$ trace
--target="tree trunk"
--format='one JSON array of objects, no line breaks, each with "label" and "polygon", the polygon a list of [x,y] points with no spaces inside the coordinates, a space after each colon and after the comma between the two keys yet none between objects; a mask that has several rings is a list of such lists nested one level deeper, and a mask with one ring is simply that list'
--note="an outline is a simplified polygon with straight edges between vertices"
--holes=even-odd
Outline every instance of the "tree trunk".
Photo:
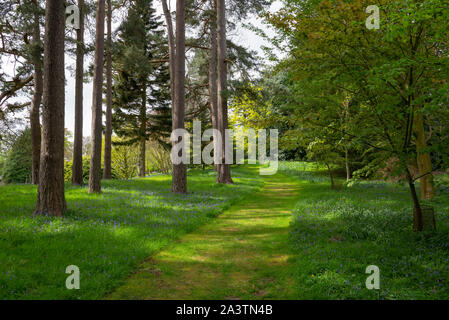
[{"label": "tree trunk", "polygon": [[[213,12],[212,16],[210,19],[210,46],[209,69],[209,83],[210,105],[212,128],[216,130],[218,129],[217,124],[217,58],[217,18],[216,14],[217,8],[217,0],[210,0],[212,12]],[[213,140],[214,148],[214,167],[215,171],[218,171],[219,156],[217,152],[218,148],[218,142],[216,136],[214,132]]]},{"label": "tree trunk", "polygon": [[349,149],[345,148],[345,158],[346,174],[346,181],[348,182],[351,178],[351,171],[349,163],[349,155],[348,150]]},{"label": "tree trunk", "polygon": [[146,139],[142,137],[139,143],[139,177],[145,177],[146,173]]},{"label": "tree trunk", "polygon": [[92,131],[90,171],[89,180],[89,193],[97,193],[101,192],[101,174],[102,130],[102,97],[103,75],[104,42],[104,29],[105,7],[105,0],[97,0],[96,27],[96,34],[95,51],[94,66],[93,87],[92,110]]},{"label": "tree trunk", "polygon": [[80,12],[80,20],[79,28],[77,31],[76,63],[75,88],[75,123],[73,152],[72,175],[72,185],[81,185],[84,183],[83,178],[82,160],[83,138],[83,85],[84,63],[84,0],[78,0],[78,4]]},{"label": "tree trunk", "polygon": [[[176,17],[176,48],[174,77],[174,107],[172,111],[172,130],[180,129],[184,129],[185,103],[185,0],[177,0]],[[186,164],[181,163],[179,164],[173,164],[172,169],[172,192],[177,193],[187,193],[187,179]]]},{"label": "tree trunk", "polygon": [[226,130],[228,126],[227,103],[227,55],[226,32],[226,13],[225,0],[217,0],[217,18],[218,34],[217,38],[218,46],[217,52],[218,58],[218,82],[217,89],[218,93],[217,102],[217,125],[222,137],[222,151],[220,164],[218,166],[217,179],[217,183],[224,183],[226,184],[233,183],[230,170],[230,165],[225,163],[225,157],[227,150],[230,146],[226,146]]},{"label": "tree trunk", "polygon": [[66,209],[66,204],[64,190],[64,177],[63,173],[64,159],[64,108],[65,104],[64,47],[65,15],[65,11],[64,2],[59,0],[47,0],[46,5],[44,57],[44,81],[43,85],[42,132],[41,159],[39,173],[39,182],[35,215],[62,216]]},{"label": "tree trunk", "polygon": [[427,145],[425,136],[424,123],[423,117],[421,112],[418,112],[414,118],[415,123],[414,128],[416,140],[417,162],[419,172],[420,180],[420,186],[421,198],[425,200],[432,200],[435,194],[435,190],[433,182],[432,169],[432,165],[430,156],[429,152],[425,152]]},{"label": "tree trunk", "polygon": [[105,136],[104,159],[104,166],[103,179],[111,179],[112,177],[111,161],[112,141],[112,54],[111,50],[112,46],[112,13],[111,0],[107,0],[107,4],[108,8],[107,13],[107,35],[106,58],[106,79],[107,83],[106,102],[106,121]]},{"label": "tree trunk", "polygon": [[417,194],[414,182],[411,174],[409,169],[406,167],[405,171],[408,183],[414,206],[413,223],[413,227],[414,231],[423,231],[423,222],[422,211],[420,203]]},{"label": "tree trunk", "polygon": [[140,143],[139,169],[139,177],[145,177],[146,171],[145,173],[146,165],[145,166],[146,158],[146,130],[147,126],[146,105],[146,87],[145,83],[144,83],[142,91],[142,101],[140,113],[140,134],[141,138]]},{"label": "tree trunk", "polygon": [[333,174],[331,169],[329,165],[329,164],[326,163],[326,165],[328,169],[329,176],[331,181],[331,189],[335,189],[335,184]]},{"label": "tree trunk", "polygon": [[162,0],[163,10],[167,26],[168,41],[169,55],[169,61],[170,83],[171,94],[172,106],[172,111],[174,108],[175,86],[174,82],[175,78],[175,58],[176,52],[174,35],[172,19],[166,0]]},{"label": "tree trunk", "polygon": [[[34,91],[30,111],[31,146],[32,150],[32,167],[31,184],[39,184],[39,169],[40,163],[41,141],[40,111],[40,107],[43,91],[43,78],[40,51],[37,56],[37,49],[33,58],[34,74]],[[40,47],[41,43],[40,36],[40,32],[39,15],[37,11],[34,15],[33,40],[34,45]],[[34,0],[33,3],[38,8],[38,2]]]}]

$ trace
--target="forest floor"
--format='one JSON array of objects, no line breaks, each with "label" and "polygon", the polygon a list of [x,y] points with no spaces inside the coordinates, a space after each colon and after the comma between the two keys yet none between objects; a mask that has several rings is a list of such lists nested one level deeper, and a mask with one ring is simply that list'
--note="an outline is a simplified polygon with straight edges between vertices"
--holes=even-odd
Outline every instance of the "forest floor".
[{"label": "forest floor", "polygon": [[[214,170],[188,170],[188,195],[175,195],[170,192],[171,179],[169,175],[155,175],[142,179],[102,181],[103,191],[101,195],[89,195],[86,187],[66,186],[67,211],[63,219],[31,216],[36,200],[36,187],[29,185],[5,185],[0,189],[0,299],[314,299],[449,299],[449,185],[441,180],[432,204],[435,209],[437,231],[417,233],[412,231],[412,207],[407,187],[403,184],[380,181],[354,181],[348,184],[338,177],[336,190],[331,190],[329,180],[322,168],[314,164],[302,162],[279,162],[279,174],[260,177],[257,166],[232,167],[233,185],[216,184]],[[80,290],[67,290],[66,285],[66,268],[69,264],[78,266],[81,274]],[[369,290],[365,285],[366,267],[376,265],[380,271],[380,290]]]},{"label": "forest floor", "polygon": [[[86,186],[76,187],[66,184],[67,211],[63,219],[32,216],[36,201],[36,187],[32,185],[14,184],[2,186],[0,192],[0,299],[100,299],[123,283],[145,259],[156,254],[185,235],[214,220],[222,212],[233,204],[250,196],[262,188],[263,180],[249,167],[238,166],[233,168],[234,185],[220,185],[215,183],[216,174],[213,169],[188,171],[188,195],[178,195],[171,193],[171,175],[155,174],[145,178],[125,180],[102,180],[102,194],[89,194]],[[66,289],[66,268],[71,265],[78,266],[80,273],[80,290],[70,290]]]},{"label": "forest floor", "polygon": [[161,252],[145,261],[134,275],[127,280],[125,284],[109,295],[107,299],[225,299],[229,300],[246,299],[286,299],[293,298],[291,267],[289,260],[289,247],[288,243],[289,227],[292,217],[291,213],[298,196],[298,183],[279,173],[272,176],[264,176],[265,183],[263,188],[249,197],[233,206],[209,223],[204,225]]},{"label": "forest floor", "polygon": [[[412,229],[412,208],[407,187],[401,184],[378,181],[360,181],[346,186],[341,178],[337,180],[338,190],[331,190],[326,173],[318,166],[309,163],[281,162],[278,175],[263,177],[263,188],[230,207],[215,219],[193,231],[145,261],[132,276],[105,298],[108,299],[303,299],[448,299],[449,284],[449,198],[444,190],[438,191],[433,203],[435,208],[438,230],[434,232],[413,233]],[[380,290],[369,290],[365,283],[369,275],[365,269],[372,264],[379,268]],[[255,178],[259,173],[253,172]]]}]

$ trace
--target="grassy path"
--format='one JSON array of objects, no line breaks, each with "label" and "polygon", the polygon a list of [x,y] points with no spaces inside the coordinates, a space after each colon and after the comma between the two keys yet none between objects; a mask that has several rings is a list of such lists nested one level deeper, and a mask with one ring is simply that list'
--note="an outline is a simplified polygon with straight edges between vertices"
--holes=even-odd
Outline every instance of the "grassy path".
[{"label": "grassy path", "polygon": [[124,284],[106,298],[110,299],[278,299],[286,299],[293,298],[293,283],[290,271],[292,267],[288,260],[288,235],[292,209],[297,199],[298,185],[295,181],[281,174],[266,177],[264,186],[261,190],[233,206],[208,224],[187,235],[173,245],[162,251],[141,265],[139,271],[126,280]]}]

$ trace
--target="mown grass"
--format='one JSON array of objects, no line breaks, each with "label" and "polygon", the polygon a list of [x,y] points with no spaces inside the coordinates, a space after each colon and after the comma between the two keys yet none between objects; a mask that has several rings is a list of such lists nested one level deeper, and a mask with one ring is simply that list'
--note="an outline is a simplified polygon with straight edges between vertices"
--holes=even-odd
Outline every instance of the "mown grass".
[{"label": "mown grass", "polygon": [[[291,265],[287,263],[289,246],[288,247],[289,226],[291,219],[291,211],[298,197],[296,181],[280,174],[264,177],[265,182],[263,188],[225,211],[212,221],[200,227],[144,262],[139,268],[123,285],[106,297],[110,299],[184,299],[244,300],[251,299],[292,299]],[[254,170],[254,178],[258,178],[258,172]]]},{"label": "mown grass", "polygon": [[[280,163],[280,171],[297,177],[300,188],[300,197],[294,209],[294,219],[291,226],[290,242],[294,258],[294,276],[296,283],[297,297],[303,299],[449,299],[449,199],[447,191],[439,192],[433,204],[436,211],[437,232],[413,233],[412,228],[412,206],[407,188],[402,185],[376,181],[359,183],[339,190],[330,190],[328,177],[314,173],[315,167],[309,163]],[[377,265],[380,269],[380,290],[368,290],[365,285],[366,277],[365,270],[368,265]]]},{"label": "mown grass", "polygon": [[[189,172],[188,181],[189,195],[175,195],[170,192],[171,176],[159,175],[143,179],[103,181],[103,193],[99,195],[89,195],[86,188],[66,186],[66,196],[68,211],[63,219],[30,216],[35,207],[36,187],[28,185],[8,185],[0,187],[0,299],[94,299],[101,298],[124,281],[144,259],[154,254],[186,233],[209,221],[234,202],[261,188],[262,180],[245,168],[233,169],[234,185],[215,185],[215,173],[210,170],[203,171],[193,170]],[[81,290],[68,290],[65,285],[67,275],[65,271],[68,265],[77,265],[81,273]]]}]

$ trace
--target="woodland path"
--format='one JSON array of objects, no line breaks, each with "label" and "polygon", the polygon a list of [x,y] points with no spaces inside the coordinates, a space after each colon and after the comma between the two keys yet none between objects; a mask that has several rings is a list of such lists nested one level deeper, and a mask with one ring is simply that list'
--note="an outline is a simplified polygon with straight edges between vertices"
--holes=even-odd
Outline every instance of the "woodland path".
[{"label": "woodland path", "polygon": [[223,300],[258,299],[293,299],[292,267],[289,258],[288,236],[292,210],[299,194],[299,185],[295,180],[278,173],[271,176],[263,176],[264,184],[261,190],[235,204],[209,223],[186,235],[178,241],[144,262],[136,273],[126,280],[124,284],[109,295],[106,299],[215,299]]}]

